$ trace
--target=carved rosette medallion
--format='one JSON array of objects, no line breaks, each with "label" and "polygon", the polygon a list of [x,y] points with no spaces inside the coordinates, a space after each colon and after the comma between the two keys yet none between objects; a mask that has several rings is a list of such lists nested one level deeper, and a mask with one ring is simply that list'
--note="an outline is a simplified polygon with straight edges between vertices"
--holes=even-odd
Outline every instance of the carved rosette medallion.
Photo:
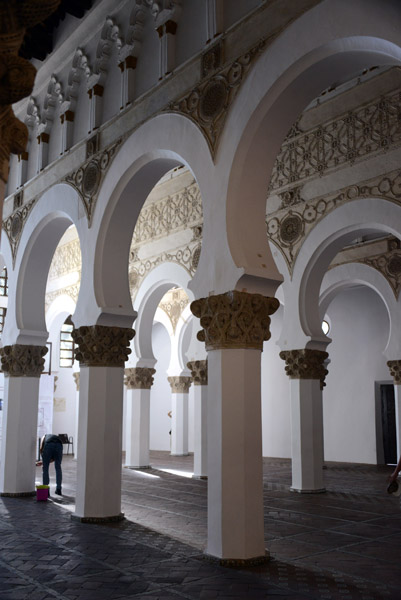
[{"label": "carved rosette medallion", "polygon": [[171,386],[172,393],[188,393],[190,386],[192,382],[192,378],[185,376],[173,376],[167,378]]},{"label": "carved rosette medallion", "polygon": [[0,348],[1,368],[6,377],[39,377],[43,371],[44,363],[44,357],[49,349],[45,346],[14,344]]},{"label": "carved rosette medallion", "polygon": [[130,340],[134,337],[135,333],[133,329],[127,328],[113,327],[97,325],[91,326],[83,326],[72,331],[72,336],[77,348],[75,352],[76,358],[82,366],[123,367],[125,362],[131,352],[129,345]]},{"label": "carved rosette medallion", "polygon": [[257,349],[262,351],[264,342],[270,338],[270,316],[279,308],[279,301],[275,298],[271,298],[256,294],[251,294],[234,290],[223,294],[195,300],[190,307],[193,314],[200,319],[200,324],[203,329],[196,335],[198,339],[205,342],[206,350],[227,349]]},{"label": "carved rosette medallion", "polygon": [[90,155],[88,160],[76,171],[65,177],[65,181],[74,187],[79,193],[82,199],[89,224],[90,226],[101,182],[117,151],[123,140],[120,139],[95,155]]},{"label": "carved rosette medallion", "polygon": [[[229,108],[236,96],[244,79],[248,72],[253,62],[261,53],[265,47],[267,42],[263,39],[257,45],[230,64],[221,69],[211,77],[204,79],[201,83],[182,98],[169,104],[165,110],[169,112],[175,112],[183,114],[195,122],[202,129],[213,155],[215,153],[219,139],[221,135]],[[219,63],[213,60],[213,64],[217,67]],[[208,67],[207,72],[211,72]]]},{"label": "carved rosette medallion", "polygon": [[151,389],[154,381],[153,375],[154,375],[156,371],[154,368],[140,367],[135,368],[129,368],[125,369],[124,374],[124,383],[128,389]]},{"label": "carved rosette medallion", "polygon": [[389,366],[390,373],[394,380],[394,384],[397,385],[401,385],[401,360],[393,360],[387,362],[388,368]]},{"label": "carved rosette medallion", "polygon": [[191,361],[187,363],[187,367],[191,370],[192,380],[195,385],[203,386],[208,384],[208,360],[198,360],[196,361]]},{"label": "carved rosette medallion", "polygon": [[316,379],[320,380],[320,386],[322,390],[325,384],[324,381],[328,371],[324,364],[329,355],[325,351],[310,349],[301,349],[297,350],[280,351],[280,356],[286,363],[285,370],[290,379]]},{"label": "carved rosette medallion", "polygon": [[12,213],[3,223],[3,228],[7,235],[11,248],[13,263],[15,265],[15,259],[24,226],[33,207],[36,202],[36,197]]},{"label": "carved rosette medallion", "polygon": [[74,380],[76,387],[76,391],[79,391],[80,387],[80,372],[74,372],[73,375]]}]

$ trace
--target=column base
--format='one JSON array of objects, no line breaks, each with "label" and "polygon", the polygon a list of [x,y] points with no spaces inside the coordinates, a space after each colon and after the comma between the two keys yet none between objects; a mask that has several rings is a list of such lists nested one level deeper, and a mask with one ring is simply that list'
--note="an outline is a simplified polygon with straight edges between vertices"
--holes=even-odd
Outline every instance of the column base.
[{"label": "column base", "polygon": [[326,488],[314,489],[309,490],[305,489],[298,489],[290,487],[290,491],[302,494],[315,494],[324,493],[327,491]]},{"label": "column base", "polygon": [[192,477],[193,479],[202,480],[207,480],[208,478],[208,476],[204,475],[197,475],[193,474]]},{"label": "column base", "polygon": [[124,513],[121,513],[118,515],[103,517],[80,517],[74,514],[71,515],[71,520],[77,521],[82,523],[99,524],[106,523],[117,522],[121,521],[125,519]]},{"label": "column base", "polygon": [[36,491],[31,491],[33,492],[14,492],[16,493],[10,492],[1,492],[0,495],[2,497],[10,497],[14,498],[21,497],[31,497],[36,496]]},{"label": "column base", "polygon": [[266,564],[270,561],[270,555],[268,551],[266,551],[265,555],[250,558],[246,559],[234,558],[221,558],[210,555],[206,553],[203,554],[203,558],[209,562],[225,567],[234,568],[244,568],[260,566]]},{"label": "column base", "polygon": [[124,465],[124,468],[132,470],[147,470],[152,469],[152,467],[151,465],[141,466],[132,466]]}]

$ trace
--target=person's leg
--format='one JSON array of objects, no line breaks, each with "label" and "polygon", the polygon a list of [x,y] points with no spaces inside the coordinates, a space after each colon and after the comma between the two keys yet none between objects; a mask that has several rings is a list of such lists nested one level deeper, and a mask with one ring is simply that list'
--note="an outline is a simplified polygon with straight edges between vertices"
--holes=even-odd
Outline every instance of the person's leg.
[{"label": "person's leg", "polygon": [[42,456],[42,477],[43,485],[49,485],[49,465],[51,457],[51,453],[49,448],[46,444],[43,449]]},{"label": "person's leg", "polygon": [[62,478],[62,472],[61,465],[62,459],[63,449],[61,444],[54,444],[53,457],[54,457],[56,474],[56,492],[61,494]]}]

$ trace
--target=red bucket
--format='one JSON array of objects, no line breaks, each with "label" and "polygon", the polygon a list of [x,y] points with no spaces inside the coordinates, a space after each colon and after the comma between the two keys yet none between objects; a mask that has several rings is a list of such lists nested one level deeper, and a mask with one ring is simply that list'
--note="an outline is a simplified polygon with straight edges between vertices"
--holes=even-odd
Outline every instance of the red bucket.
[{"label": "red bucket", "polygon": [[36,487],[36,491],[37,501],[47,501],[47,500],[49,496],[49,486],[47,485],[37,485]]}]

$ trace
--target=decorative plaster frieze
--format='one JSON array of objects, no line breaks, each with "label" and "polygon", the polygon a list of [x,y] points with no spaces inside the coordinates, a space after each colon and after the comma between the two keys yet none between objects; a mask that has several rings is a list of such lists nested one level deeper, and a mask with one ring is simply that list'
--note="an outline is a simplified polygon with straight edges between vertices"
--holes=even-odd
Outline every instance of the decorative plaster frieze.
[{"label": "decorative plaster frieze", "polygon": [[388,253],[365,258],[358,261],[374,268],[384,276],[390,285],[397,300],[401,289],[401,253],[399,249],[388,252]]},{"label": "decorative plaster frieze", "polygon": [[237,95],[241,85],[254,61],[266,49],[267,40],[262,40],[248,51],[239,57],[232,63],[226,66],[211,77],[202,81],[196,87],[179,99],[172,102],[166,107],[165,111],[183,114],[195,122],[204,134],[213,157],[225,123],[229,108]]},{"label": "decorative plaster frieze", "polygon": [[167,378],[171,386],[172,393],[178,393],[185,394],[189,393],[189,389],[191,385],[192,381],[192,377],[182,376],[172,376]]},{"label": "decorative plaster frieze", "polygon": [[320,386],[322,390],[325,385],[324,381],[328,371],[325,366],[325,362],[329,356],[327,352],[313,349],[297,349],[295,350],[281,351],[279,355],[286,363],[285,370],[290,379],[316,379],[320,380]]},{"label": "decorative plaster frieze", "polygon": [[140,367],[135,368],[129,368],[125,369],[124,374],[124,383],[128,389],[151,389],[154,381],[153,375],[157,372],[154,368]]},{"label": "decorative plaster frieze", "polygon": [[138,217],[133,235],[132,246],[141,245],[147,241],[154,240],[167,235],[173,232],[181,230],[202,222],[203,217],[202,206],[202,201],[198,185],[195,183],[184,188],[177,193],[168,196],[156,202],[152,203],[148,206],[144,205]]},{"label": "decorative plaster frieze", "polygon": [[394,380],[394,384],[397,385],[401,385],[401,360],[393,360],[387,362],[388,368],[389,366],[390,373]]},{"label": "decorative plaster frieze", "polygon": [[74,382],[76,386],[76,391],[79,391],[80,389],[80,372],[74,372],[73,374]]},{"label": "decorative plaster frieze", "polygon": [[203,329],[196,335],[198,339],[205,342],[206,350],[245,348],[263,350],[263,342],[270,338],[270,316],[279,308],[279,301],[275,298],[265,297],[259,294],[251,294],[234,290],[226,293],[196,300],[191,303],[190,307],[193,314],[200,319],[200,324]]},{"label": "decorative plaster frieze", "polygon": [[54,254],[50,268],[48,278],[50,280],[57,278],[72,272],[81,270],[81,255],[79,238],[77,238],[68,243],[61,246],[58,246]]},{"label": "decorative plaster frieze", "polygon": [[80,280],[78,283],[60,288],[52,292],[46,293],[45,300],[45,310],[47,311],[50,306],[54,300],[58,297],[62,295],[66,295],[70,297],[74,302],[76,304],[78,298],[80,286]]},{"label": "decorative plaster frieze", "polygon": [[121,138],[96,155],[94,155],[87,161],[76,171],[66,176],[64,180],[77,190],[82,199],[89,225],[90,226],[94,212],[97,198],[101,183],[109,167],[116,152],[124,139]]},{"label": "decorative plaster frieze", "polygon": [[166,293],[160,302],[158,307],[166,313],[170,320],[174,333],[175,333],[178,322],[181,315],[184,310],[189,303],[189,299],[185,291],[182,288],[170,290]]},{"label": "decorative plaster frieze", "polygon": [[47,354],[48,350],[46,346],[27,345],[15,344],[16,345],[5,346],[0,349],[1,365],[1,369],[6,377],[39,377],[43,371],[45,361],[43,357]]},{"label": "decorative plaster frieze", "polygon": [[399,108],[401,100],[401,92],[394,91],[305,132],[301,132],[297,126],[285,140],[277,157],[270,180],[269,189],[270,193],[295,183],[325,174],[333,169],[352,164],[374,154],[385,152],[391,147],[399,146],[401,139],[401,124]]},{"label": "decorative plaster frieze", "polygon": [[130,340],[134,337],[135,333],[133,329],[127,328],[94,325],[92,326],[83,326],[77,329],[73,329],[71,335],[77,347],[75,354],[75,358],[80,362],[81,366],[123,367],[131,351],[129,344]]},{"label": "decorative plaster frieze", "polygon": [[385,175],[381,175],[371,179],[341,189],[333,193],[293,205],[290,210],[280,210],[266,220],[268,237],[281,251],[287,263],[290,273],[292,273],[299,251],[305,239],[313,228],[328,214],[340,206],[357,199],[372,197],[385,199],[397,203],[401,203],[401,170],[396,170]]},{"label": "decorative plaster frieze", "polygon": [[34,198],[12,213],[8,218],[3,221],[3,228],[7,235],[10,245],[12,254],[13,264],[14,265],[17,252],[23,229],[30,213],[37,200],[38,199]]},{"label": "decorative plaster frieze", "polygon": [[187,363],[187,367],[190,369],[194,385],[204,386],[208,385],[208,360],[198,360],[196,361],[191,361]]}]

